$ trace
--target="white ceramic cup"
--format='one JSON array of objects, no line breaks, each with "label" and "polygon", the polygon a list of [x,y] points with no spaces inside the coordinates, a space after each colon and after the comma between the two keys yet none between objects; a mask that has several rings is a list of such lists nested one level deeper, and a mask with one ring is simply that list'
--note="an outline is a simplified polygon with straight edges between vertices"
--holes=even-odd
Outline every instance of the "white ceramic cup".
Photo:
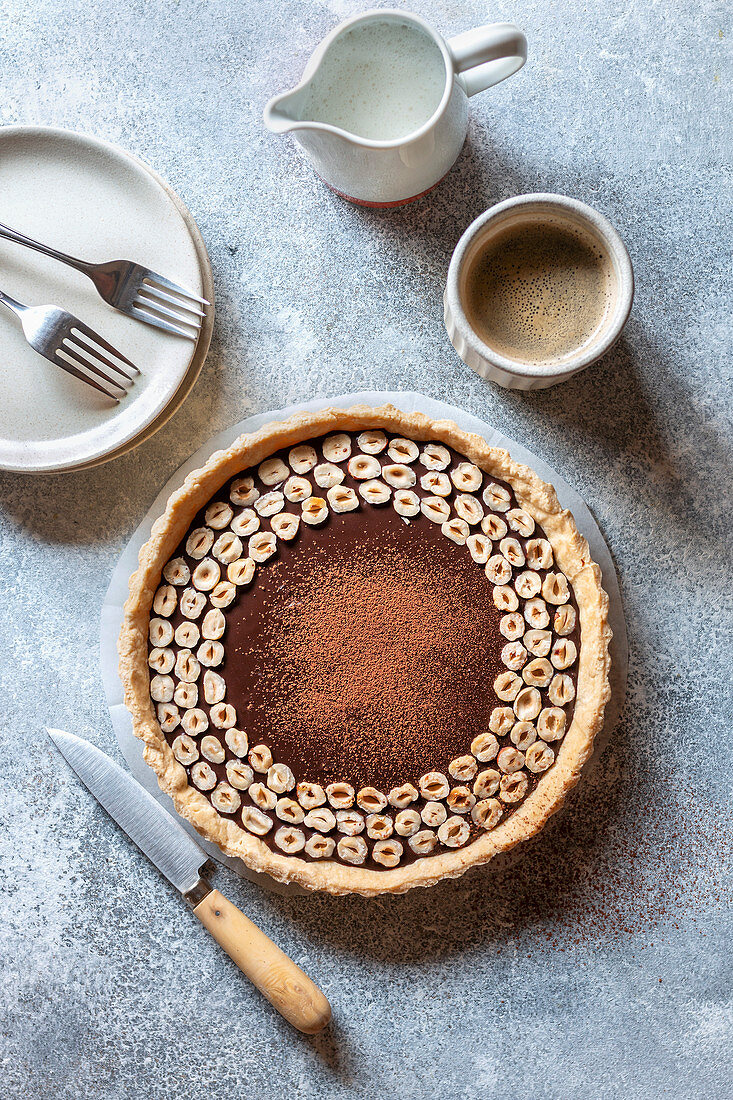
[{"label": "white ceramic cup", "polygon": [[[625,245],[607,218],[588,205],[572,198],[550,193],[538,193],[515,197],[499,203],[478,217],[466,230],[456,246],[450,264],[444,296],[444,319],[449,338],[461,359],[480,376],[507,388],[525,390],[545,388],[566,380],[603,356],[618,339],[630,313],[634,291],[633,269]],[[497,234],[522,223],[567,226],[585,236],[601,248],[611,267],[613,281],[612,304],[591,341],[576,351],[541,363],[509,359],[484,342],[468,321],[464,307],[467,277],[473,263]]]},{"label": "white ceramic cup", "polygon": [[[321,42],[309,61],[297,87],[270,100],[264,111],[264,124],[275,133],[291,133],[311,161],[316,173],[337,193],[355,203],[378,207],[399,206],[422,196],[444,177],[459,155],[467,134],[469,97],[496,84],[518,71],[526,61],[527,43],[524,35],[514,24],[493,24],[470,30],[446,41],[418,15],[394,9],[373,9],[344,21]],[[324,57],[337,38],[362,23],[387,22],[416,27],[435,43],[445,65],[445,85],[441,101],[432,116],[415,131],[399,139],[381,141],[363,138],[334,125],[307,119],[308,89]]]}]

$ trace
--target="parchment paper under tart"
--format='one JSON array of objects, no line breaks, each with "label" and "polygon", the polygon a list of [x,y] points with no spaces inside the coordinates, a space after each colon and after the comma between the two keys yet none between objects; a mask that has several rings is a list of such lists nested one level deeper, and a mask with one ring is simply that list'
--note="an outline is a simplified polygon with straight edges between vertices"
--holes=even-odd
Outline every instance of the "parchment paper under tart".
[{"label": "parchment paper under tart", "polygon": [[[189,475],[181,488],[170,496],[165,513],[154,523],[150,540],[141,548],[139,570],[132,577],[119,644],[120,672],[136,736],[144,742],[144,756],[178,810],[207,839],[217,844],[228,855],[241,858],[253,871],[269,873],[275,879],[337,894],[355,892],[366,896],[401,892],[459,875],[538,833],[576,783],[602,724],[604,707],[609,697],[609,655],[608,599],[601,586],[600,569],[591,559],[586,540],[579,534],[571,513],[561,508],[553,489],[527,467],[514,462],[506,452],[490,448],[480,436],[466,433],[449,420],[432,420],[420,413],[404,413],[390,405],[377,408],[358,406],[298,414],[281,423],[271,423],[211,456],[205,466]],[[575,709],[555,762],[511,816],[463,847],[420,858],[405,865],[382,870],[344,864],[330,858],[316,863],[278,852],[234,822],[219,815],[201,792],[189,785],[184,768],[176,760],[162,732],[151,701],[147,635],[152,603],[165,566],[198,512],[230,478],[284,448],[334,432],[358,432],[378,428],[414,441],[441,441],[487,473],[511,486],[519,504],[544,530],[554,552],[555,562],[569,580],[579,610],[581,639]]]}]

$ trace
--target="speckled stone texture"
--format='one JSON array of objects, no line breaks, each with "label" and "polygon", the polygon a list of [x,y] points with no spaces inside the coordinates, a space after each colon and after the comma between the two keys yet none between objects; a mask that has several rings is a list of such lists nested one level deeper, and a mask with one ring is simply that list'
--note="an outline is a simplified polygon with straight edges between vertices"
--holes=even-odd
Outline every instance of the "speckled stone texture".
[{"label": "speckled stone texture", "polygon": [[[430,198],[389,214],[355,209],[325,190],[288,141],[266,134],[259,119],[268,95],[293,84],[312,48],[334,24],[366,1],[121,0],[110,6],[92,0],[0,0],[0,123],[50,123],[98,134],[140,154],[165,176],[193,210],[211,253],[219,310],[212,352],[193,394],[172,422],[135,453],[90,473],[43,478],[0,477],[3,778],[0,795],[3,894],[0,1096],[46,1098],[407,1097],[721,1099],[730,1096],[730,815],[728,807],[730,721],[730,336],[726,234],[731,218],[727,31],[722,3],[613,3],[414,0],[413,7],[449,35],[489,20],[515,20],[529,36],[530,59],[523,73],[473,101],[469,140],[455,169]],[[334,1004],[335,1024],[319,1038],[300,1037],[255,993],[156,872],[113,826],[43,737],[44,722],[78,731],[117,757],[97,667],[97,615],[114,561],[162,482],[208,435],[248,413],[313,396],[379,386],[423,391],[465,407],[541,453],[585,495],[615,553],[631,635],[628,709],[601,762],[565,811],[513,868],[384,901],[275,897],[217,869],[215,882],[315,977]],[[602,363],[557,389],[512,395],[477,379],[459,362],[442,329],[441,294],[451,250],[470,219],[500,198],[537,189],[573,194],[605,211],[625,237],[637,272],[637,301],[623,341]]]}]

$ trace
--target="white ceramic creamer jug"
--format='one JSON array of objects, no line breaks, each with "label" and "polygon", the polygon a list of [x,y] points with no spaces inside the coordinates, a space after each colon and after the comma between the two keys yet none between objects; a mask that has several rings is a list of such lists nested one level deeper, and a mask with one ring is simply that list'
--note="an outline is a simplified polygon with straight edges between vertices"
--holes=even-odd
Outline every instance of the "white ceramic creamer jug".
[{"label": "white ceramic creamer jug", "polygon": [[292,133],[310,159],[317,174],[342,197],[367,206],[395,206],[415,200],[436,185],[453,165],[465,141],[468,122],[468,97],[493,86],[519,70],[526,60],[527,46],[525,35],[513,24],[493,24],[473,29],[446,41],[419,16],[398,10],[376,8],[343,22],[326,37],[309,60],[300,83],[291,91],[271,98],[264,112],[265,125],[275,133]]}]

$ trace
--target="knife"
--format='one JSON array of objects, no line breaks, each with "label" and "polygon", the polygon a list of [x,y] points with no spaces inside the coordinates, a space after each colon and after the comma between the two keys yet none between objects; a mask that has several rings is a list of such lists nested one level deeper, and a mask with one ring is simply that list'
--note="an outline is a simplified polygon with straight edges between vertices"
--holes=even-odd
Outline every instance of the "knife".
[{"label": "knife", "polygon": [[125,771],[89,742],[63,731],[47,728],[48,735],[82,781],[106,811],[184,897],[197,917],[236,964],[285,1019],[305,1034],[316,1034],[327,1025],[331,1016],[330,1004],[322,992],[288,956],[201,875],[201,868],[208,858],[205,852],[160,804]]}]

